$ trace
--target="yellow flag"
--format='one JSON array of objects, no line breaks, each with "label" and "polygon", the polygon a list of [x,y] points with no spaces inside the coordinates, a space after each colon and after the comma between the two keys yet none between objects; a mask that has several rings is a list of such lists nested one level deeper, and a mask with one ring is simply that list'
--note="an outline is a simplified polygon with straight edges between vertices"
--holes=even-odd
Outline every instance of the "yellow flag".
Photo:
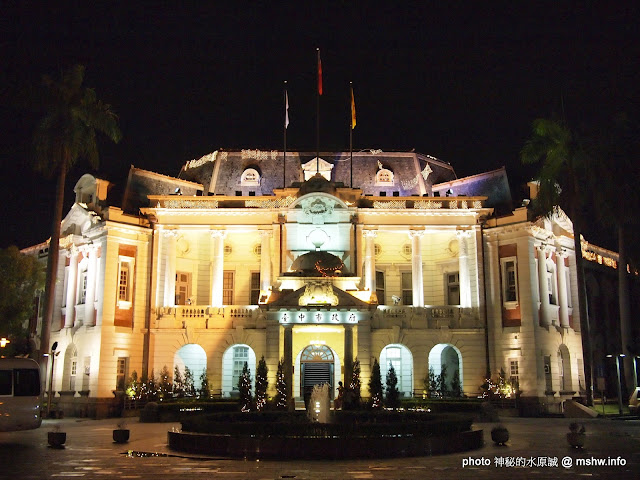
[{"label": "yellow flag", "polygon": [[353,89],[351,86],[351,128],[354,129],[356,125],[356,116],[355,103]]}]

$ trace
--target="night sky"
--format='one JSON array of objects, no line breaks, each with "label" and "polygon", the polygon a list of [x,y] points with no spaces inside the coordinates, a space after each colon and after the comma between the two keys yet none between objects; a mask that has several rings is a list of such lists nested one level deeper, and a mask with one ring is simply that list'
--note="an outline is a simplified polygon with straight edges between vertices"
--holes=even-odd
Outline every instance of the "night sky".
[{"label": "night sky", "polygon": [[[124,139],[117,145],[100,140],[101,164],[96,174],[122,186],[130,165],[176,176],[184,163],[220,148],[283,149],[283,81],[288,81],[290,123],[287,135],[288,150],[316,150],[316,46],[321,49],[324,93],[320,102],[320,150],[348,150],[349,82],[353,80],[357,113],[353,149],[414,150],[452,163],[459,178],[506,165],[515,197],[521,196],[519,186],[535,172],[520,165],[519,154],[535,118],[564,114],[571,125],[600,122],[638,103],[640,46],[637,8],[594,2],[481,2],[446,2],[443,7],[412,7],[424,2],[372,2],[307,2],[315,7],[258,7],[237,1],[220,8],[217,2],[203,2],[198,8],[157,6],[141,1],[131,8],[66,7],[64,2],[5,1],[0,9],[0,53],[3,95],[0,107],[0,171],[2,175],[0,247],[15,244],[22,248],[45,240],[49,236],[55,182],[31,171],[29,164],[29,141],[37,116],[7,104],[7,94],[16,84],[39,84],[42,74],[57,75],[61,69],[80,62],[86,66],[85,84],[117,112]],[[66,202],[70,207],[72,187],[82,174],[92,170],[83,159],[68,175]]]}]

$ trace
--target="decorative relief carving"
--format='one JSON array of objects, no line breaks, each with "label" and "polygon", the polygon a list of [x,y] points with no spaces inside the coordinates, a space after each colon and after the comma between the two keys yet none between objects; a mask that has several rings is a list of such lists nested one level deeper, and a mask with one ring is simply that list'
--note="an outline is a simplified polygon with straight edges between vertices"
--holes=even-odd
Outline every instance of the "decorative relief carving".
[{"label": "decorative relief carving", "polygon": [[310,282],[305,287],[305,292],[299,297],[299,306],[316,305],[329,305],[336,306],[339,302],[337,295],[333,292],[333,288],[330,283],[322,282]]},{"label": "decorative relief carving", "polygon": [[301,202],[302,211],[311,218],[314,224],[323,224],[333,213],[335,205],[335,202],[325,197],[317,196],[304,199]]}]

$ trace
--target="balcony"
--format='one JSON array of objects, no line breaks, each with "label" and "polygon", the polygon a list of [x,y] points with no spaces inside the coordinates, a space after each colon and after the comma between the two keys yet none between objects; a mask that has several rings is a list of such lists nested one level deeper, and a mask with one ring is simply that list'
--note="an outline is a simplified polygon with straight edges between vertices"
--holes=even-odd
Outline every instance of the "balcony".
[{"label": "balcony", "polygon": [[384,305],[377,308],[372,323],[372,328],[389,328],[397,325],[402,328],[425,329],[438,329],[442,328],[457,329],[479,329],[484,327],[480,319],[478,308],[462,308],[458,306],[428,306],[424,307],[402,306],[388,306]]},{"label": "balcony", "polygon": [[198,329],[229,329],[238,327],[249,328],[265,328],[265,317],[260,308],[254,305],[235,305],[220,307],[190,305],[180,306],[170,307],[161,307],[158,311],[155,328],[166,329],[183,329],[188,327]]}]

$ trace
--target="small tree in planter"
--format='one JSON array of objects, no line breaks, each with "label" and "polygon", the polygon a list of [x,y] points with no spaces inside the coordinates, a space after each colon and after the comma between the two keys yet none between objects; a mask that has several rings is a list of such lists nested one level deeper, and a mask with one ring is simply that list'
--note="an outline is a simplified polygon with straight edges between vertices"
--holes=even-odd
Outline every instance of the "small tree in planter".
[{"label": "small tree in planter", "polygon": [[59,425],[54,425],[53,430],[48,432],[48,444],[53,448],[63,448],[66,441],[66,432],[62,432]]},{"label": "small tree in planter", "polygon": [[200,376],[200,387],[198,391],[199,398],[206,400],[210,398],[210,390],[209,386],[207,370],[205,368]]},{"label": "small tree in planter", "polygon": [[255,386],[256,400],[256,408],[259,412],[265,408],[267,401],[268,377],[268,368],[265,360],[263,355],[258,364],[256,372],[256,382]]},{"label": "small tree in planter", "polygon": [[126,422],[123,420],[117,424],[117,428],[113,430],[112,438],[115,443],[124,443],[128,442],[130,434],[130,430],[126,426]]},{"label": "small tree in planter", "polygon": [[251,389],[251,384],[250,371],[248,367],[248,363],[244,362],[243,370],[238,382],[238,387],[240,400],[241,412],[250,412],[252,404],[253,401]]},{"label": "small tree in planter", "polygon": [[509,437],[509,433],[506,427],[502,425],[498,425],[491,430],[491,436],[493,441],[498,445],[504,446],[507,441],[508,441]]},{"label": "small tree in planter", "polygon": [[571,447],[576,448],[583,448],[586,440],[586,430],[584,424],[580,426],[577,422],[572,422],[569,426],[569,431],[566,435],[567,441]]},{"label": "small tree in planter", "polygon": [[374,363],[372,369],[372,373],[371,378],[369,382],[370,402],[370,408],[377,409],[382,408],[382,387],[380,367],[377,359],[374,359]]},{"label": "small tree in planter", "polygon": [[276,389],[275,404],[275,408],[279,410],[286,410],[288,407],[288,401],[286,391],[286,383],[284,373],[284,361],[285,360],[281,359],[278,364],[277,372],[276,377]]},{"label": "small tree in planter", "polygon": [[397,386],[397,376],[394,368],[391,364],[386,377],[386,393],[385,398],[386,406],[394,409],[398,407],[400,403],[399,398],[399,392]]}]

